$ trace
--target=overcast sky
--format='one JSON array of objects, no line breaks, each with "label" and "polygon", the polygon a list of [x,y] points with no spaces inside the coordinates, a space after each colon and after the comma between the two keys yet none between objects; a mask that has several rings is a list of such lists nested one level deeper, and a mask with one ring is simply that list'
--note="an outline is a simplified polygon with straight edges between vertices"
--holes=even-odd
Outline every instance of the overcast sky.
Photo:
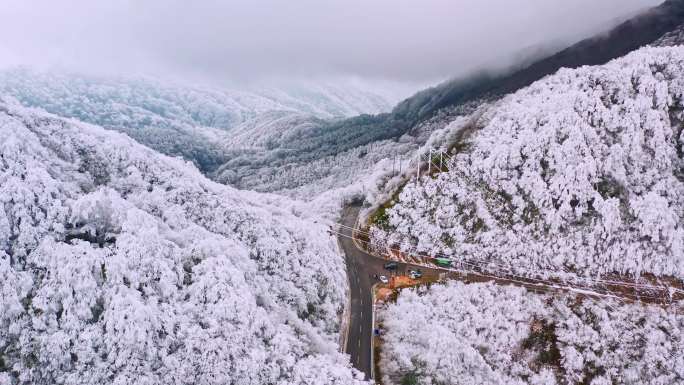
[{"label": "overcast sky", "polygon": [[199,79],[215,83],[260,81],[277,78],[320,78],[345,75],[409,82],[425,82],[463,75],[479,68],[506,65],[535,47],[568,44],[607,28],[640,10],[658,4],[663,0],[315,0],[110,0],[3,0],[0,9],[0,66],[26,65],[44,68],[59,67],[74,71],[108,74],[169,76],[184,79]]}]

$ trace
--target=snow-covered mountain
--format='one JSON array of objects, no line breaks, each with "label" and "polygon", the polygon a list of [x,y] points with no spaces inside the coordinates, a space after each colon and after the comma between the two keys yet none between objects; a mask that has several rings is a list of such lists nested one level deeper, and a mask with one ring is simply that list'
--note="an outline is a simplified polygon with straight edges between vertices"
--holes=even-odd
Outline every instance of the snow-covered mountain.
[{"label": "snow-covered mountain", "polygon": [[448,144],[456,153],[448,165],[449,171],[422,177],[419,184],[408,183],[373,228],[375,242],[434,255],[441,253],[458,258],[468,258],[533,274],[563,275],[567,271],[582,274],[621,274],[639,276],[647,273],[684,279],[684,124],[684,46],[661,48],[645,48],[602,66],[565,69],[505,98],[473,116],[455,121],[448,130],[469,132],[460,142]]},{"label": "snow-covered mountain", "polygon": [[153,123],[159,125],[169,122],[179,122],[201,127],[211,127],[227,131],[261,114],[276,111],[297,113],[328,119],[385,112],[410,92],[413,87],[387,82],[365,82],[352,78],[316,83],[294,83],[277,86],[249,86],[240,90],[203,86],[191,86],[147,78],[123,78],[88,76],[56,71],[41,72],[22,67],[0,71],[0,89],[3,93],[13,95],[23,103],[42,108],[59,115],[72,117],[104,126],[121,127],[143,126]]},{"label": "snow-covered mountain", "polygon": [[71,121],[2,101],[0,105],[0,291],[0,383],[63,384],[226,384],[353,384],[362,382],[343,355],[337,353],[338,330],[347,284],[342,257],[324,227],[310,219],[304,206],[280,197],[240,191],[208,180],[191,164],[180,159],[163,156],[121,134],[95,126]]},{"label": "snow-covered mountain", "polygon": [[[605,32],[591,37],[561,51],[505,73],[477,76],[452,80],[422,91],[402,101],[388,113],[371,116],[363,116],[334,121],[303,121],[290,132],[297,135],[284,135],[282,142],[273,142],[270,151],[246,152],[231,156],[213,178],[244,188],[271,191],[309,197],[331,187],[339,187],[350,182],[346,178],[347,169],[370,170],[366,160],[356,161],[350,155],[356,153],[370,154],[379,158],[407,157],[406,148],[415,149],[425,143],[426,132],[444,127],[448,121],[470,112],[485,102],[496,100],[564,67],[576,68],[585,65],[603,64],[648,44],[652,44],[664,34],[670,34],[684,22],[684,0],[670,0],[639,15]],[[384,150],[396,142],[401,143],[396,150]],[[377,147],[378,153],[368,150]]]},{"label": "snow-covered mountain", "polygon": [[126,79],[93,77],[57,72],[39,72],[22,68],[0,71],[0,94],[14,97],[25,106],[39,107],[57,115],[76,119],[126,133],[140,142],[168,155],[182,156],[192,161],[206,173],[210,173],[242,151],[267,152],[281,142],[283,136],[297,136],[305,126],[321,125],[322,120],[327,120],[386,111],[413,90],[411,86],[382,82],[366,82],[350,79],[312,84],[297,83],[278,87],[252,87],[239,91],[169,83],[148,79]]},{"label": "snow-covered mountain", "polygon": [[[501,75],[478,76],[446,82],[408,97],[418,86],[344,79],[323,83],[296,83],[265,87],[253,87],[240,91],[165,83],[147,79],[111,79],[52,72],[44,73],[21,69],[0,72],[0,93],[17,98],[24,105],[42,108],[57,115],[74,118],[126,133],[138,141],[167,155],[180,156],[195,163],[206,176],[238,188],[280,193],[309,198],[330,188],[343,187],[353,181],[347,178],[350,169],[370,169],[368,159],[405,156],[407,148],[414,149],[423,144],[429,130],[443,127],[444,123],[471,111],[484,102],[495,100],[561,68],[603,63],[644,45],[651,44],[665,33],[670,33],[684,22],[684,0],[668,0],[662,4],[610,30],[522,68]],[[370,153],[374,156],[357,162],[353,155]],[[401,143],[400,149],[387,151],[394,141]],[[370,147],[382,150],[373,154]]]}]

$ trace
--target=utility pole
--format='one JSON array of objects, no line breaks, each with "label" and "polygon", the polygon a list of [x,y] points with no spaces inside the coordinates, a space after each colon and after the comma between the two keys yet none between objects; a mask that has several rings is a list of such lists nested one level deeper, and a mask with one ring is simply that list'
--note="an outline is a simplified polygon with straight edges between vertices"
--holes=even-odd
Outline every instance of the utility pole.
[{"label": "utility pole", "polygon": [[396,157],[392,156],[392,174],[390,175],[394,176],[395,172],[395,158]]},{"label": "utility pole", "polygon": [[398,159],[396,155],[394,155],[394,165],[395,163],[394,171],[394,175],[398,175]]},{"label": "utility pole", "polygon": [[443,169],[443,151],[440,151],[440,173]]},{"label": "utility pole", "polygon": [[428,167],[428,177],[431,173],[432,157],[432,149],[429,150]]},{"label": "utility pole", "polygon": [[419,178],[420,180],[420,168],[421,156],[419,153],[418,157],[417,168],[416,182],[416,186],[418,183]]}]

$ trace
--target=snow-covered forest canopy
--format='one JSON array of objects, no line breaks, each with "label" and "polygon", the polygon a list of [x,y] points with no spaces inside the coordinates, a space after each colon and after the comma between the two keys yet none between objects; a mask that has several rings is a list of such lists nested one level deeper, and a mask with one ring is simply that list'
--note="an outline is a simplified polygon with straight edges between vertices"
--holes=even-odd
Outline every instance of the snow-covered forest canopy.
[{"label": "snow-covered forest canopy", "polygon": [[388,304],[378,315],[383,331],[380,353],[380,368],[383,384],[456,384],[489,385],[510,384],[521,385],[590,384],[594,385],[627,384],[673,385],[684,384],[684,316],[660,307],[622,303],[613,299],[596,301],[571,295],[542,295],[528,292],[522,288],[492,284],[467,284],[453,282],[446,285],[434,285],[431,289],[403,290],[396,303]]},{"label": "snow-covered forest canopy", "polygon": [[[228,90],[220,82],[190,85],[151,78],[110,77],[16,67],[0,70],[0,385],[46,384],[369,385],[361,371],[373,346],[344,327],[361,321],[358,334],[372,338],[376,315],[382,330],[378,372],[384,385],[518,384],[543,385],[684,384],[684,318],[681,305],[655,306],[623,302],[617,298],[598,301],[560,291],[539,295],[517,287],[453,282],[404,291],[377,313],[363,313],[382,272],[384,260],[365,265],[365,253],[342,255],[348,215],[358,207],[346,207],[342,235],[334,226],[345,204],[364,202],[363,215],[370,213],[371,243],[422,255],[468,260],[505,274],[546,279],[536,290],[549,290],[564,277],[616,279],[615,287],[636,281],[683,287],[684,274],[684,46],[684,25],[653,41],[684,15],[684,0],[667,0],[666,6],[623,24],[619,32],[583,42],[509,74],[480,74],[448,81],[406,98],[414,89],[405,84],[353,82],[296,84],[296,77],[282,86]],[[435,149],[449,153],[439,171],[427,175],[420,164]],[[561,67],[608,61],[638,45],[653,44],[604,65],[563,70],[530,84]],[[442,272],[425,271],[424,283]]]},{"label": "snow-covered forest canopy", "polygon": [[471,130],[460,143],[451,143],[454,156],[448,164],[449,171],[422,177],[419,184],[408,183],[372,230],[374,242],[433,255],[442,254],[458,258],[469,258],[511,267],[521,272],[529,271],[562,273],[567,270],[588,274],[620,273],[638,276],[644,273],[684,278],[684,138],[683,133],[684,47],[653,48],[649,46],[602,66],[565,69],[495,103],[467,119],[458,119],[448,128],[453,132]]},{"label": "snow-covered forest canopy", "polygon": [[122,134],[3,102],[0,109],[0,297],[0,384],[189,384],[353,384],[362,382],[346,357],[337,352],[340,316],[345,302],[346,279],[342,255],[323,225],[312,223],[303,205],[280,197],[240,191],[208,180],[190,163],[158,154]]}]

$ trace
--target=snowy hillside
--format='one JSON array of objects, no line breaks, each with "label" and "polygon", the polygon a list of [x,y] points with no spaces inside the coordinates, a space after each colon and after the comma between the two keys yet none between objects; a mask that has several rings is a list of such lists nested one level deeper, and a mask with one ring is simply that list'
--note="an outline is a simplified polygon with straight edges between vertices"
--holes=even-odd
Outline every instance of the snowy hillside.
[{"label": "snowy hillside", "polygon": [[404,290],[396,302],[378,313],[384,332],[380,353],[380,369],[384,384],[461,384],[484,385],[512,384],[521,385],[589,384],[596,385],[621,384],[656,384],[667,385],[684,384],[684,339],[684,316],[656,306],[629,305],[610,300],[598,302],[573,296],[543,295],[528,293],[524,289],[490,284],[472,284],[452,283],[445,286],[436,286],[420,293]]},{"label": "snowy hillside", "polygon": [[588,274],[655,274],[684,278],[684,138],[683,133],[684,47],[669,48],[644,48],[606,65],[572,70],[565,69],[497,102],[482,114],[453,122],[451,130],[473,129],[474,134],[453,146],[460,151],[448,165],[449,171],[422,178],[420,184],[409,183],[373,229],[375,241],[433,255],[438,253],[510,266],[517,271],[563,275],[566,270]]},{"label": "snowy hillside", "polygon": [[374,82],[365,83],[354,79],[343,79],[335,83],[284,85],[280,88],[250,88],[240,91],[203,87],[192,87],[146,79],[129,79],[101,78],[54,72],[39,72],[26,69],[0,71],[0,94],[14,97],[26,106],[42,108],[59,116],[70,117],[126,133],[140,142],[168,155],[178,155],[194,162],[205,172],[213,171],[241,151],[269,151],[284,136],[297,136],[306,125],[321,125],[321,119],[335,119],[367,113],[376,113],[389,110],[396,102],[409,95],[413,88],[405,85]]},{"label": "snowy hillside", "polygon": [[309,221],[304,207],[280,197],[243,192],[207,180],[189,163],[157,154],[120,134],[2,102],[0,111],[0,309],[0,383],[63,384],[185,384],[189,383],[284,384],[360,384],[345,357],[337,352],[339,322],[346,289],[343,260],[324,228]]}]

